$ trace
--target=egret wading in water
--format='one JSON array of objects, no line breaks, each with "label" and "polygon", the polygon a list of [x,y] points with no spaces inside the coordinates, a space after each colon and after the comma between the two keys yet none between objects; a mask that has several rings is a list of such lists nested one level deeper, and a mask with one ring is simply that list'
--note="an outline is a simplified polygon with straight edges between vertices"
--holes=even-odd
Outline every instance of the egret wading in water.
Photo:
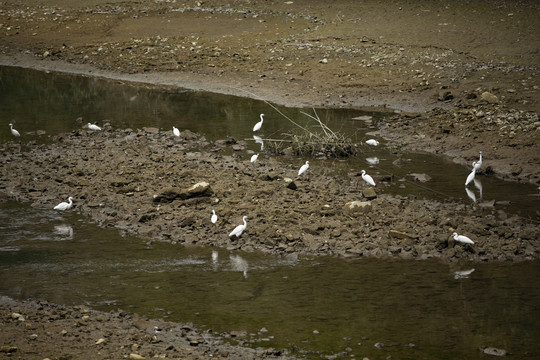
[{"label": "egret wading in water", "polygon": [[468,176],[466,180],[465,185],[466,186],[474,180],[476,171],[476,162],[473,162],[473,168],[471,172]]},{"label": "egret wading in water", "polygon": [[218,219],[217,215],[216,214],[214,208],[212,211],[211,221],[213,224],[217,224],[216,223]]},{"label": "egret wading in water", "polygon": [[307,162],[300,168],[298,172],[298,176],[302,175],[302,174],[308,170],[309,166],[309,161],[305,161]]},{"label": "egret wading in water", "polygon": [[102,130],[101,127],[98,126],[94,124],[88,123],[88,127],[89,129],[94,131],[98,131]]},{"label": "egret wading in water", "polygon": [[252,154],[250,161],[251,163],[255,163],[257,161],[259,154],[254,154],[253,156]]},{"label": "egret wading in water", "polygon": [[13,129],[13,127],[12,123],[9,123],[10,129],[13,136],[20,137],[20,133],[15,129]]},{"label": "egret wading in water", "polygon": [[466,244],[474,244],[474,242],[469,238],[463,235],[459,235],[455,232],[454,231],[453,236],[454,240],[458,242],[460,242]]},{"label": "egret wading in water", "polygon": [[367,171],[363,170],[361,172],[362,179],[368,183],[368,184],[372,186],[376,186],[376,185],[373,179],[370,175],[366,174],[366,172]]},{"label": "egret wading in water", "polygon": [[180,133],[179,129],[173,126],[173,132],[174,136],[179,137],[180,137]]},{"label": "egret wading in water", "polygon": [[263,122],[263,118],[264,114],[261,113],[260,116],[260,121],[255,124],[253,128],[253,131],[257,131],[261,129]]},{"label": "egret wading in water", "polygon": [[229,235],[229,237],[231,237],[236,236],[238,239],[245,230],[247,225],[246,219],[248,218],[247,216],[243,216],[243,224],[237,226]]},{"label": "egret wading in water", "polygon": [[69,197],[68,200],[68,202],[62,202],[54,207],[54,210],[58,210],[63,211],[68,210],[72,207],[73,201],[72,203],[73,198],[71,197]]},{"label": "egret wading in water", "polygon": [[479,170],[481,168],[482,164],[482,151],[480,151],[479,154],[479,160],[477,162],[473,162],[473,167],[475,170]]},{"label": "egret wading in water", "polygon": [[376,140],[374,139],[370,139],[366,141],[366,144],[373,146],[378,146],[379,144],[380,143]]}]

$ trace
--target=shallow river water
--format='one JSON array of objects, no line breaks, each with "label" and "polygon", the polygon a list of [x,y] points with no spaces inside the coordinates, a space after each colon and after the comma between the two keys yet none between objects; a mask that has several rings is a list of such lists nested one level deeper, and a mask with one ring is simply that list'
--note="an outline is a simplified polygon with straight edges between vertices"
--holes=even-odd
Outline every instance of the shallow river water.
[{"label": "shallow river water", "polygon": [[[253,346],[297,347],[301,355],[319,359],[321,355],[341,354],[343,358],[395,358],[427,359],[484,358],[479,348],[494,347],[505,349],[518,357],[540,357],[540,266],[539,262],[446,265],[436,261],[379,260],[373,259],[346,260],[325,257],[296,259],[200,247],[188,248],[166,244],[145,245],[140,239],[121,237],[115,229],[103,229],[75,212],[59,213],[10,201],[0,204],[0,294],[22,299],[35,298],[63,304],[84,304],[100,310],[121,309],[167,320],[192,321],[201,329],[211,329],[218,334],[246,330],[248,335],[242,340]],[[174,126],[203,134],[212,140],[233,136],[239,139],[251,139],[251,128],[262,111],[267,114],[262,137],[277,138],[292,126],[264,102],[199,92],[146,89],[104,80],[0,67],[0,141],[11,140],[7,122],[13,122],[26,141],[50,141],[50,136],[82,127],[87,122],[102,124],[106,121],[117,128],[151,126],[167,130]],[[449,186],[452,182],[465,180],[468,170],[450,161],[423,154],[404,154],[411,160],[405,168],[391,165],[397,157],[390,149],[366,147],[363,155],[348,161],[313,161],[313,166],[325,166],[327,171],[346,174],[364,166],[371,173],[393,173],[400,180],[380,191],[444,200],[456,199],[471,207],[472,201],[462,187]],[[538,198],[531,186],[506,183],[488,176],[481,176],[481,187],[470,188],[485,200],[500,200],[499,209],[527,217],[537,208]],[[358,143],[368,138],[369,124],[350,119],[367,114],[351,110],[318,110],[318,114],[329,121],[333,129],[350,133]],[[433,181],[417,184],[405,176],[408,172],[428,173]],[[300,112],[310,109],[280,109],[296,119],[302,119]],[[365,158],[379,157],[379,163],[370,166]],[[376,121],[384,121],[384,114],[372,113]],[[250,148],[257,151],[260,146],[252,141]],[[212,251],[217,251],[217,259],[212,260]]]}]

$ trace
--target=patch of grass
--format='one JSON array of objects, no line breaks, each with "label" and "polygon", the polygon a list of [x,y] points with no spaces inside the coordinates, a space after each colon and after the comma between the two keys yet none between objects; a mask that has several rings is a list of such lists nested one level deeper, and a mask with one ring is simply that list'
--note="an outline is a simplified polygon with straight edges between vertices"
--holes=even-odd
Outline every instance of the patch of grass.
[{"label": "patch of grass", "polygon": [[319,117],[314,108],[313,111],[314,115],[303,112],[301,113],[312,119],[316,124],[312,127],[316,130],[310,130],[300,125],[282,113],[276,107],[274,109],[296,126],[296,131],[283,134],[285,139],[265,139],[268,145],[267,150],[273,153],[280,154],[290,154],[302,156],[323,157],[346,157],[351,156],[357,153],[358,149],[357,145],[353,143],[351,139],[343,134],[331,130]]}]

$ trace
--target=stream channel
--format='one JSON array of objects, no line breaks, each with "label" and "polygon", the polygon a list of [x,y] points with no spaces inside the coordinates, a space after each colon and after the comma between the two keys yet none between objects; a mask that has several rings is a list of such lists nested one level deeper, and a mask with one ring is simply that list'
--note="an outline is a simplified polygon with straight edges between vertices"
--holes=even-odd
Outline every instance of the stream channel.
[{"label": "stream channel", "polygon": [[[233,340],[253,347],[297,348],[299,357],[317,358],[339,354],[338,358],[402,359],[479,359],[487,357],[480,350],[485,347],[502,348],[518,357],[540,358],[540,262],[505,263],[445,264],[435,260],[363,259],[348,260],[325,257],[292,258],[201,247],[188,248],[165,243],[149,246],[141,239],[121,236],[117,230],[101,228],[76,212],[59,213],[52,210],[35,208],[11,200],[0,203],[0,294],[19,299],[34,298],[67,305],[83,304],[104,311],[120,309],[170,321],[192,321],[198,328],[211,330],[226,339],[232,331],[246,331],[247,336]],[[291,124],[266,103],[250,99],[193,91],[135,86],[109,80],[5,67],[0,67],[0,143],[12,140],[7,124],[11,121],[23,136],[23,146],[50,141],[52,136],[80,128],[88,122],[109,123],[116,128],[156,127],[168,132],[174,126],[202,134],[212,141],[232,136],[249,140],[249,148],[258,153],[260,145],[253,141],[251,128],[261,113],[265,113],[265,137],[277,138],[290,131]],[[312,166],[324,166],[331,172],[346,174],[364,168],[371,173],[392,174],[399,180],[381,190],[388,193],[463,202],[463,206],[476,206],[462,186],[447,186],[463,182],[469,171],[449,160],[426,154],[400,154],[411,161],[406,167],[391,165],[398,157],[395,150],[385,147],[383,138],[381,144],[378,148],[366,146],[361,155],[349,160],[313,160]],[[472,188],[477,202],[496,200],[495,206],[511,214],[530,217],[538,207],[538,193],[533,186],[505,182],[490,176],[481,176],[480,185]],[[384,121],[385,113],[338,109],[316,109],[317,113],[334,130],[349,134],[358,143],[363,143],[379,121]],[[313,113],[312,109],[277,108],[305,126],[311,126],[301,111]],[[405,175],[412,172],[429,174],[433,181],[417,184]],[[351,119],[366,115],[374,117],[372,123]],[[218,259],[212,259],[212,251],[217,251]]]}]

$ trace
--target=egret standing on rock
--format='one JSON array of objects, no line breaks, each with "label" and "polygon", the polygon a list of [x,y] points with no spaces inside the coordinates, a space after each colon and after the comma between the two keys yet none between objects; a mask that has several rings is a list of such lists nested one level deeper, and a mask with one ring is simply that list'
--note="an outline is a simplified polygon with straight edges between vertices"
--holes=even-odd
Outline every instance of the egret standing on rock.
[{"label": "egret standing on rock", "polygon": [[298,176],[299,176],[305,172],[309,167],[309,161],[305,161],[307,162],[300,168],[298,172]]},{"label": "egret standing on rock", "polygon": [[369,185],[376,186],[376,185],[373,179],[370,175],[366,174],[366,172],[367,171],[363,170],[361,172],[362,179],[368,183]]},{"label": "egret standing on rock", "polygon": [[366,141],[366,144],[373,146],[378,146],[379,144],[380,143],[376,140],[374,139],[370,139]]},{"label": "egret standing on rock", "polygon": [[476,171],[476,162],[473,162],[473,168],[471,172],[468,176],[466,180],[465,185],[466,186],[474,180]]},{"label": "egret standing on rock", "polygon": [[462,243],[469,244],[474,244],[474,242],[469,238],[463,235],[459,235],[455,232],[454,231],[453,236],[454,240]]},{"label": "egret standing on rock", "polygon": [[250,161],[251,163],[255,163],[257,161],[259,154],[254,154],[253,156],[252,154]]},{"label": "egret standing on rock", "polygon": [[248,218],[247,216],[243,216],[243,223],[242,225],[238,225],[229,235],[229,237],[236,236],[238,239],[240,236],[246,228],[247,224],[246,219]]},{"label": "egret standing on rock", "polygon": [[479,170],[481,168],[482,164],[482,151],[480,151],[479,158],[480,159],[476,162],[473,162],[473,167],[475,170]]},{"label": "egret standing on rock", "polygon": [[216,224],[218,218],[216,214],[214,208],[212,211],[211,222],[214,224]]},{"label": "egret standing on rock", "polygon": [[260,121],[254,125],[253,130],[253,131],[257,131],[261,129],[263,122],[263,118],[264,114],[261,113],[260,116]]},{"label": "egret standing on rock", "polygon": [[180,133],[179,129],[174,126],[173,127],[173,132],[174,136],[179,137],[180,137]]},{"label": "egret standing on rock", "polygon": [[54,210],[58,210],[63,211],[68,210],[72,207],[73,201],[72,203],[73,198],[71,197],[69,197],[68,200],[68,202],[62,202],[54,207]]},{"label": "egret standing on rock", "polygon": [[88,123],[88,127],[89,129],[94,131],[98,131],[103,130],[100,127],[94,124]]},{"label": "egret standing on rock", "polygon": [[20,136],[20,134],[16,129],[12,129],[14,128],[11,126],[13,126],[11,122],[10,124],[9,124],[12,135],[18,137]]}]

